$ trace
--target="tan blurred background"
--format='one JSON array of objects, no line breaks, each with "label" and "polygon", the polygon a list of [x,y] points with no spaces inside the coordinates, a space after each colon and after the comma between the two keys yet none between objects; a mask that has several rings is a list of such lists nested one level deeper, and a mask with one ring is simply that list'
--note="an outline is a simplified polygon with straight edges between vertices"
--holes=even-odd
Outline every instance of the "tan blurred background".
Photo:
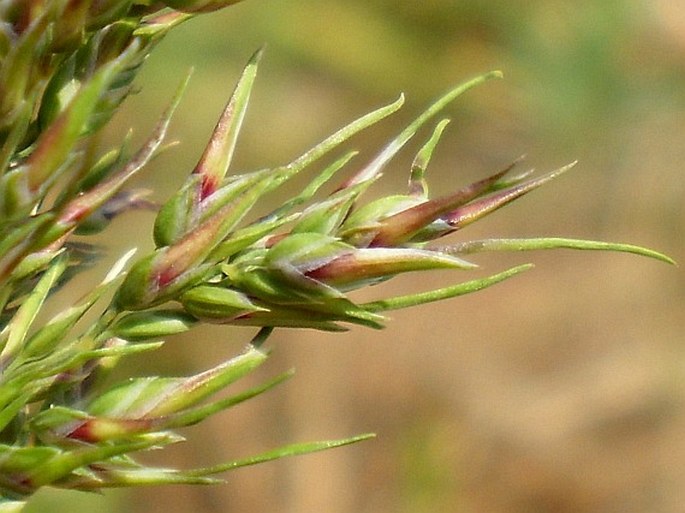
[{"label": "tan blurred background", "polygon": [[[295,366],[296,377],[270,393],[185,432],[190,441],[172,450],[173,460],[151,453],[149,461],[188,468],[245,456],[289,442],[341,437],[373,430],[378,439],[347,448],[228,473],[225,485],[208,488],[180,487],[108,493],[101,496],[42,493],[31,512],[84,511],[166,513],[399,513],[432,512],[459,513],[682,513],[685,509],[685,282],[681,268],[619,254],[552,252],[476,257],[488,273],[522,262],[536,262],[535,270],[489,290],[441,304],[396,313],[383,332],[355,329],[343,336],[284,330],[272,337],[273,356],[259,375],[263,378]],[[141,140],[190,66],[196,67],[194,77],[172,130],[182,144],[157,161],[138,184],[155,188],[158,200],[168,196],[192,168],[243,65],[257,47],[268,43],[234,168],[241,171],[285,163],[346,122],[404,92],[409,100],[400,114],[352,142],[368,156],[446,88],[483,71],[502,68],[506,79],[470,92],[446,111],[453,120],[429,170],[434,192],[461,185],[499,169],[525,152],[527,165],[545,171],[579,159],[573,172],[454,237],[559,235],[621,241],[650,246],[684,262],[685,75],[685,3],[673,0],[483,1],[431,0],[248,0],[222,12],[191,21],[170,36],[147,63],[136,93],[110,131],[116,137],[132,126]],[[252,333],[247,329],[205,329],[171,340],[157,358],[131,361],[138,372],[191,373],[237,353]],[[134,245],[149,247],[150,214],[119,220],[107,242],[113,253]],[[425,289],[473,276],[445,273],[400,280],[363,297]],[[392,165],[378,191],[404,190],[411,150]]]}]

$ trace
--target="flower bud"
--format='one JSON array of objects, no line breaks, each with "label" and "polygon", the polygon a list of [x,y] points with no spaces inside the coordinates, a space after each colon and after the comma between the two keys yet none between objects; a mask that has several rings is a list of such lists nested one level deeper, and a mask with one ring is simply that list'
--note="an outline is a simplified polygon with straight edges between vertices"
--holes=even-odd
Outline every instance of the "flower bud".
[{"label": "flower bud", "polygon": [[288,236],[269,249],[264,258],[264,264],[272,270],[279,269],[293,268],[302,273],[306,273],[322,266],[331,261],[356,251],[354,247],[341,241],[337,238],[317,233],[296,233]]},{"label": "flower bud", "polygon": [[211,264],[205,261],[253,205],[268,186],[268,180],[262,180],[214,213],[198,227],[184,235],[180,240],[169,246],[161,247],[134,265],[121,286],[118,295],[118,305],[125,309],[139,309],[156,305],[173,298],[189,286],[206,272]]},{"label": "flower bud", "polygon": [[513,167],[513,165],[487,178],[471,184],[443,197],[425,201],[418,201],[411,205],[379,220],[379,227],[374,233],[369,245],[376,247],[396,246],[409,240],[426,227],[446,214],[482,195],[495,190],[500,181]]},{"label": "flower bud", "polygon": [[421,199],[411,196],[403,195],[395,195],[381,198],[359,208],[350,215],[344,222],[339,231],[340,237],[348,243],[358,247],[367,247],[372,243],[382,229],[384,220],[399,212],[405,211],[423,202]]},{"label": "flower bud", "polygon": [[149,378],[133,379],[97,397],[86,407],[86,411],[92,416],[135,419],[150,418],[169,415],[195,406],[232,383],[245,376],[263,363],[268,356],[265,352],[250,346],[245,352],[211,369],[193,376],[176,378]]},{"label": "flower bud", "polygon": [[538,178],[530,180],[482,199],[478,201],[467,204],[445,214],[443,218],[450,226],[452,231],[457,230],[467,225],[472,223],[509,203],[559,176],[574,166],[574,162]]},{"label": "flower bud", "polygon": [[243,315],[268,310],[257,305],[245,294],[235,290],[216,285],[203,285],[191,288],[180,297],[180,301],[187,312],[200,319],[207,320],[220,320],[220,322],[226,322]]},{"label": "flower bud", "polygon": [[155,311],[134,312],[126,315],[120,319],[113,325],[111,329],[114,335],[120,338],[130,341],[137,341],[163,338],[167,336],[185,332],[197,322],[191,317],[183,312],[171,310],[157,310]]},{"label": "flower bud", "polygon": [[339,229],[349,214],[357,197],[367,185],[361,184],[337,192],[327,199],[311,206],[304,211],[299,217],[291,232],[292,233],[318,233],[328,235],[333,235],[338,233]]},{"label": "flower bud", "polygon": [[306,273],[308,278],[323,282],[329,285],[348,289],[354,289],[374,283],[394,276],[398,274],[412,271],[438,269],[475,269],[476,265],[456,257],[434,251],[411,248],[363,248],[342,256]]}]

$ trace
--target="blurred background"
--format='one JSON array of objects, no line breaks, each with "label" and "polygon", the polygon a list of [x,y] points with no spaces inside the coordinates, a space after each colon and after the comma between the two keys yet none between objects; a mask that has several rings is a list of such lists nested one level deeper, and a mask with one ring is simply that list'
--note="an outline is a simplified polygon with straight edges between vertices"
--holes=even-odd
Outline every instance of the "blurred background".
[{"label": "blurred background", "polygon": [[[627,255],[559,251],[539,254],[476,256],[486,274],[532,260],[535,270],[488,290],[440,304],[398,312],[382,333],[358,328],[337,336],[303,331],[279,331],[271,338],[272,357],[257,377],[265,378],[295,366],[296,377],[272,392],[182,433],[190,439],[166,456],[146,454],[147,461],[188,468],[250,455],[290,442],[334,438],[372,431],[379,437],[359,445],[236,471],[217,487],[172,487],[108,493],[103,496],[42,492],[28,512],[88,511],[146,513],[318,512],[335,513],[547,513],[681,513],[685,502],[685,285],[682,269]],[[350,143],[368,158],[440,93],[475,74],[501,68],[506,80],[488,83],[462,97],[445,111],[452,119],[428,175],[434,191],[443,191],[485,176],[526,153],[525,166],[547,171],[578,159],[574,171],[454,237],[558,235],[628,242],[653,247],[685,263],[685,179],[685,3],[670,0],[532,0],[524,3],[501,0],[249,0],[220,12],[191,20],[170,35],[147,62],[135,94],[109,130],[114,144],[131,126],[142,141],[190,67],[196,70],[171,131],[182,144],[158,158],[137,185],[153,188],[158,201],[168,197],[194,165],[245,62],[259,46],[267,45],[233,170],[250,170],[286,163],[348,121],[405,93],[408,101],[401,112]],[[250,330],[209,328],[171,339],[154,359],[132,360],[130,372],[189,374],[236,354],[253,334]],[[113,256],[133,245],[149,249],[152,214],[138,213],[119,219],[104,242]],[[437,273],[406,278],[366,292],[364,298],[430,288],[472,278],[475,274]],[[426,134],[392,164],[376,194],[404,190],[412,155]],[[95,270],[82,279],[94,281],[102,274]]]}]

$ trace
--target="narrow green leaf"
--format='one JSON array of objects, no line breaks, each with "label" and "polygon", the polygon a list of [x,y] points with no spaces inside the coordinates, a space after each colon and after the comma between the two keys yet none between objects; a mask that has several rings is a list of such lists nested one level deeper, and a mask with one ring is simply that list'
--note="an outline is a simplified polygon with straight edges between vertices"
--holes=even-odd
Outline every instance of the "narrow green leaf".
[{"label": "narrow green leaf", "polygon": [[290,371],[279,376],[265,383],[239,394],[232,396],[201,406],[197,407],[169,416],[163,426],[163,429],[179,428],[196,424],[208,417],[226,409],[242,403],[261,394],[270,390],[293,376],[294,371]]},{"label": "narrow green leaf", "polygon": [[339,188],[343,188],[372,179],[378,175],[386,165],[415,134],[419,128],[455,99],[470,89],[487,81],[493,78],[502,78],[502,73],[498,71],[494,71],[474,78],[454,88],[440,98],[430,106],[408,126],[392,141],[367,165],[357,174],[349,180],[342,184]]},{"label": "narrow green leaf", "polygon": [[281,216],[285,213],[311,199],[319,189],[322,186],[327,182],[354,157],[358,154],[358,151],[351,151],[335,161],[323,170],[320,175],[310,182],[301,193],[287,201],[281,206],[266,217],[268,218]]},{"label": "narrow green leaf", "polygon": [[34,320],[53,286],[67,267],[67,259],[63,257],[57,257],[54,263],[41,278],[36,286],[28,297],[22,301],[21,306],[8,326],[9,332],[9,337],[7,343],[0,353],[0,359],[5,362],[14,357],[20,352],[21,347]]},{"label": "narrow green leaf", "polygon": [[65,478],[72,472],[79,468],[97,462],[103,462],[117,455],[130,453],[154,447],[167,445],[176,441],[176,436],[164,433],[154,433],[139,437],[132,441],[121,442],[113,445],[95,446],[88,446],[70,451],[54,454],[49,458],[45,458],[42,464],[32,466],[27,470],[25,479],[31,486],[36,488],[48,485]]},{"label": "narrow green leaf", "polygon": [[21,260],[11,273],[9,280],[17,283],[23,280],[28,280],[32,277],[37,276],[48,267],[51,262],[56,258],[58,254],[62,253],[66,250],[62,247],[57,249],[53,248],[49,248],[39,251],[35,251],[28,254]]},{"label": "narrow green leaf", "polygon": [[33,103],[31,100],[25,100],[15,114],[15,119],[12,124],[9,133],[6,137],[0,149],[0,175],[5,173],[11,162],[12,158],[26,134],[30,123],[32,113]]},{"label": "narrow green leaf", "polygon": [[22,359],[35,357],[41,355],[47,355],[64,341],[65,336],[76,323],[103,295],[111,291],[116,284],[116,280],[120,275],[126,263],[135,253],[135,249],[127,252],[113,265],[104,280],[90,291],[75,305],[59,313],[35,333],[27,342],[22,355]]},{"label": "narrow green leaf", "polygon": [[[15,418],[19,413],[29,402],[31,395],[30,393],[20,393],[9,403],[2,406],[4,407],[0,411],[0,431],[4,430]],[[2,384],[3,388],[7,387],[7,384]]]},{"label": "narrow green leaf", "polygon": [[0,232],[0,280],[7,278],[20,263],[25,254],[34,243],[37,233],[43,228],[51,224],[54,220],[54,215],[48,213],[25,219],[22,223],[14,225],[6,225]]},{"label": "narrow green leaf", "polygon": [[65,488],[71,488],[85,491],[90,490],[98,491],[108,488],[125,488],[166,485],[201,485],[220,484],[221,480],[208,477],[187,475],[187,472],[161,468],[142,467],[134,469],[118,468],[104,469],[100,470],[90,479],[85,479],[81,477],[75,477],[59,485]]},{"label": "narrow green leaf", "polygon": [[302,455],[344,446],[374,438],[376,434],[365,434],[341,440],[302,443],[289,445],[254,456],[248,458],[236,460],[210,467],[190,471],[186,472],[187,475],[198,476],[206,476],[224,472],[242,467],[253,465],[286,457]]},{"label": "narrow green leaf", "polygon": [[432,291],[427,292],[396,297],[362,304],[362,307],[372,312],[395,310],[443,300],[467,294],[478,291],[500,282],[532,268],[532,264],[525,264],[485,278],[473,280]]},{"label": "narrow green leaf", "polygon": [[436,126],[430,138],[418,152],[411,166],[411,173],[409,181],[409,189],[408,194],[422,198],[428,198],[428,186],[424,176],[429,163],[432,157],[433,152],[439,141],[444,130],[451,120],[443,118]]},{"label": "narrow green leaf", "polygon": [[125,344],[113,345],[109,347],[104,347],[80,353],[74,361],[77,364],[82,364],[89,361],[104,358],[118,357],[142,353],[156,350],[160,348],[164,345],[164,341],[151,342],[131,344]]},{"label": "narrow green leaf", "polygon": [[357,133],[375,124],[400,109],[404,102],[404,97],[402,94],[395,102],[386,106],[382,107],[363,116],[352,122],[325,139],[314,147],[306,152],[289,164],[275,170],[278,180],[275,184],[276,186],[290,178],[306,167],[310,165]]},{"label": "narrow green leaf", "polygon": [[597,241],[550,237],[542,238],[512,239],[487,239],[464,242],[452,246],[447,250],[462,254],[466,254],[487,251],[522,251],[556,249],[594,250],[624,252],[644,256],[675,265],[675,261],[665,254],[643,247],[627,244]]}]

